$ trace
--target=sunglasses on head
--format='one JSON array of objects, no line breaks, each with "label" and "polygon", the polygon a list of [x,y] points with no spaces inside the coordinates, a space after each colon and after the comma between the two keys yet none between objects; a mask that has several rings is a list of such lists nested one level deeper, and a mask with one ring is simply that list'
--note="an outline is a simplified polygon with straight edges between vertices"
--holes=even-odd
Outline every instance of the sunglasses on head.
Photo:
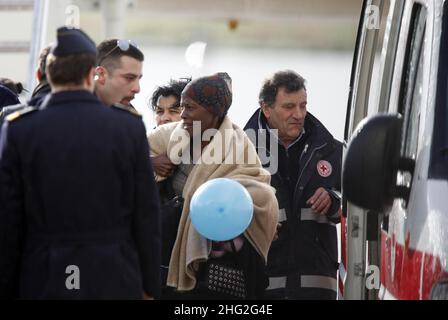
[{"label": "sunglasses on head", "polygon": [[116,41],[116,45],[109,51],[104,55],[98,63],[98,65],[101,65],[101,61],[102,62],[113,52],[118,48],[122,51],[124,52],[129,50],[131,46],[132,46],[138,50],[139,50],[139,48],[137,44],[131,40],[124,40],[120,39]]}]

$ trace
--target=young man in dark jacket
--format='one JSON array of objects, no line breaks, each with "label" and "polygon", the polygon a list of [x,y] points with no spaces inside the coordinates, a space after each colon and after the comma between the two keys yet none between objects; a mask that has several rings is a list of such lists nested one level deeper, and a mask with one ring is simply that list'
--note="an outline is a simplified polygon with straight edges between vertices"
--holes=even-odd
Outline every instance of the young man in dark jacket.
[{"label": "young man in dark jacket", "polygon": [[109,39],[101,42],[97,47],[97,66],[95,72],[95,94],[101,102],[108,106],[117,105],[137,114],[139,113],[131,103],[134,98],[140,91],[140,81],[142,77],[144,57],[143,53],[132,40]]},{"label": "young man in dark jacket", "polygon": [[271,185],[275,188],[280,210],[278,229],[278,238],[273,242],[269,252],[267,270],[269,278],[269,286],[266,291],[266,298],[275,299],[335,299],[337,291],[336,273],[338,265],[336,226],[339,220],[340,199],[336,191],[340,189],[342,146],[313,115],[307,112],[307,94],[304,78],[292,71],[280,71],[264,82],[259,97],[260,107],[245,126],[245,130],[254,143],[265,168],[272,173]]},{"label": "young man in dark jacket", "polygon": [[52,90],[43,108],[29,107],[6,116],[0,141],[0,298],[45,299],[139,299],[160,294],[160,218],[158,192],[153,178],[145,129],[141,118],[124,109],[104,106],[93,94],[96,47],[88,36],[78,29],[64,27],[58,29],[57,44],[52,49],[48,59],[47,74]]}]

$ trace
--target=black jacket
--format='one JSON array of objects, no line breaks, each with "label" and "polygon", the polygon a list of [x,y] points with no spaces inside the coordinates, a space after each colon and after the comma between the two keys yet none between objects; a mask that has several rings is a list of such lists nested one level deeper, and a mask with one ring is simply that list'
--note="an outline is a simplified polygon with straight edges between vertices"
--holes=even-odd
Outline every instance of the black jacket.
[{"label": "black jacket", "polygon": [[[149,150],[144,125],[140,118],[124,110],[104,106],[88,91],[59,92],[51,95],[46,108],[36,111],[31,108],[9,116],[3,128],[0,146],[0,296],[5,298],[15,297],[37,299],[141,299],[143,290],[158,297],[160,284],[160,219],[158,195],[149,158]],[[73,283],[73,265],[79,269],[80,288],[69,290],[66,283]]]},{"label": "black jacket", "polygon": [[[278,240],[273,242],[269,253],[267,271],[269,276],[279,278],[288,276],[282,292],[283,297],[298,298],[335,298],[336,271],[338,266],[337,239],[335,224],[339,222],[338,212],[340,205],[340,200],[336,191],[340,189],[342,150],[342,144],[336,140],[315,117],[308,113],[306,117],[304,126],[305,132],[298,142],[286,150],[268,130],[263,131],[265,135],[254,136],[248,133],[256,146],[262,161],[267,148],[267,153],[271,158],[270,162],[264,163],[264,167],[270,167],[274,160],[278,161],[278,170],[272,173],[271,185],[275,188],[280,210],[279,220],[282,224]],[[319,187],[323,187],[329,192],[332,199],[332,205],[326,217],[312,213],[310,207],[306,202]],[[266,120],[259,108],[246,125],[245,130],[250,129],[266,129]],[[278,148],[278,156],[274,156],[274,152],[270,149],[271,139]],[[268,143],[262,143],[260,139],[266,139]]]},{"label": "black jacket", "polygon": [[51,92],[51,88],[47,81],[41,81],[36,87],[33,92],[30,100],[28,103],[28,105],[39,107],[42,103],[45,97]]}]

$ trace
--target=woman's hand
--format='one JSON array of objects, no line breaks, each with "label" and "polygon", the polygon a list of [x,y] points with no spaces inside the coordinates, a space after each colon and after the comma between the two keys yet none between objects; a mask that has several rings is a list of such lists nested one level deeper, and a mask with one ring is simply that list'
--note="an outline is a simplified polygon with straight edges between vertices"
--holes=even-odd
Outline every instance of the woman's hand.
[{"label": "woman's hand", "polygon": [[276,241],[278,239],[280,230],[282,226],[282,224],[281,223],[277,223],[276,231],[274,235],[273,241]]},{"label": "woman's hand", "polygon": [[162,155],[156,156],[151,156],[151,160],[152,164],[154,170],[157,175],[163,177],[167,177],[172,175],[176,167],[171,161],[166,154]]},{"label": "woman's hand", "polygon": [[143,295],[142,299],[145,300],[154,300],[154,297],[149,295],[145,292],[143,290]]},{"label": "woman's hand", "polygon": [[[210,254],[210,257],[214,258],[218,258],[223,256],[227,253],[229,252],[233,252],[232,247],[230,242],[228,241],[223,241],[215,242],[214,240],[212,250]],[[235,248],[236,252],[240,251],[244,243],[244,239],[243,236],[239,236],[229,241],[231,241],[233,241]]]}]

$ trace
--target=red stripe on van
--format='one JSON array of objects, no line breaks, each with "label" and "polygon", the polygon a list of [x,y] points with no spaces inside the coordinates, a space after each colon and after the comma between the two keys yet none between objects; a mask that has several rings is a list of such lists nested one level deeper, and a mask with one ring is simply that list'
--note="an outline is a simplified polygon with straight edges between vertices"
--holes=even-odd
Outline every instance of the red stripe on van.
[{"label": "red stripe on van", "polygon": [[[382,232],[381,237],[382,254],[381,265],[381,282],[385,287],[395,298],[404,300],[429,299],[431,289],[438,280],[448,276],[448,273],[442,269],[440,259],[436,256],[416,250],[408,248],[404,245],[397,243],[394,234],[390,239],[385,232]],[[420,280],[423,280],[422,291],[422,295],[420,298]],[[395,255],[392,256],[392,249],[395,249]],[[423,260],[423,271],[421,270]],[[395,259],[395,265],[392,263]]]}]

